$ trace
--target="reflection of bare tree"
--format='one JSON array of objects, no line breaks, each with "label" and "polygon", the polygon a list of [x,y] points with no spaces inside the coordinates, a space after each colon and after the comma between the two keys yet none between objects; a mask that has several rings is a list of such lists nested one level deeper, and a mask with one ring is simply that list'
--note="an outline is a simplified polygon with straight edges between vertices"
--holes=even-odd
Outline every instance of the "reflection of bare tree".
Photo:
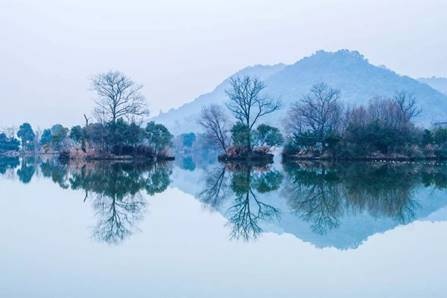
[{"label": "reflection of bare tree", "polygon": [[229,221],[232,227],[232,231],[230,237],[234,239],[242,239],[247,240],[256,239],[263,230],[258,224],[262,221],[270,221],[279,218],[279,209],[264,203],[258,200],[254,192],[250,189],[246,194],[236,197],[235,204],[228,209]]},{"label": "reflection of bare tree", "polygon": [[292,178],[292,182],[286,186],[285,193],[289,193],[289,202],[291,209],[305,220],[311,222],[312,230],[320,234],[324,234],[334,228],[338,227],[339,223],[339,219],[343,212],[342,200],[337,182],[331,178],[332,176],[324,171],[320,172],[315,172],[297,171]]},{"label": "reflection of bare tree", "polygon": [[248,240],[256,238],[262,232],[261,223],[273,220],[279,217],[279,209],[276,208],[261,201],[258,197],[263,194],[278,189],[282,181],[282,174],[276,171],[272,171],[264,167],[255,167],[251,164],[240,163],[234,164],[219,165],[207,172],[206,188],[198,195],[202,202],[214,209],[220,208],[225,200],[231,199],[231,205],[225,212],[228,218],[228,222],[232,230],[230,236],[232,238]]},{"label": "reflection of bare tree", "polygon": [[[254,173],[251,167],[243,167],[238,171],[233,173],[231,186],[235,196],[234,204],[228,209],[227,213],[229,218],[229,222],[232,227],[231,238],[248,240],[257,238],[262,231],[259,223],[266,222],[279,218],[279,209],[265,203],[258,199],[258,194],[272,191],[278,189],[282,181],[282,176],[278,173],[280,178],[274,179],[270,179],[277,176],[274,171],[268,171],[261,173]],[[269,177],[270,181],[266,182]]]},{"label": "reflection of bare tree", "polygon": [[136,228],[137,222],[141,220],[145,211],[146,199],[141,193],[144,189],[150,195],[164,191],[169,184],[169,177],[171,170],[168,164],[140,163],[106,163],[103,162],[84,165],[78,170],[73,170],[70,181],[72,189],[81,189],[85,191],[85,200],[89,198],[95,211],[98,221],[93,233],[95,239],[113,244],[119,243],[126,238],[131,235]]},{"label": "reflection of bare tree", "polygon": [[165,190],[169,183],[170,168],[162,164],[144,163],[137,164],[121,163],[100,163],[89,169],[82,168],[79,173],[74,173],[71,182],[72,188],[76,189],[80,188],[86,190],[86,198],[89,191],[95,194],[92,198],[92,203],[97,215],[98,222],[94,230],[94,237],[99,240],[109,243],[119,243],[127,237],[131,235],[137,222],[142,219],[145,210],[146,202],[145,198],[141,195],[141,191],[144,190],[151,195]]},{"label": "reflection of bare tree", "polygon": [[207,171],[206,186],[204,190],[200,192],[199,197],[202,202],[209,206],[213,208],[217,207],[224,201],[228,194],[228,179],[227,174],[226,167],[222,166],[222,167],[219,166]]},{"label": "reflection of bare tree", "polygon": [[139,194],[122,197],[124,198],[109,197],[102,195],[97,195],[93,203],[93,204],[98,220],[97,224],[94,229],[94,237],[98,240],[113,244],[119,243],[130,235],[133,231],[136,222],[142,219],[142,215],[144,212],[146,202],[142,195]]}]

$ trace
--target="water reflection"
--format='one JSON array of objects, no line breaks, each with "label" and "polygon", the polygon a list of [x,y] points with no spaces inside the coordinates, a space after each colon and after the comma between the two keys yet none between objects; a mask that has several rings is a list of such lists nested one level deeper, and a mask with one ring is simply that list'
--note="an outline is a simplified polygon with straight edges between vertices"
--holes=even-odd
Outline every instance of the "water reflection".
[{"label": "water reflection", "polygon": [[366,212],[375,217],[389,217],[403,224],[413,220],[418,206],[412,195],[420,180],[420,176],[425,168],[415,168],[408,164],[349,164],[328,166],[320,164],[285,166],[290,181],[285,188],[285,193],[291,208],[297,215],[310,222],[314,231],[321,234],[338,227],[341,218],[348,212],[360,214]]},{"label": "water reflection", "polygon": [[170,168],[165,165],[149,163],[98,163],[85,165],[80,168],[72,170],[71,176],[69,182],[71,189],[78,190],[83,190],[85,194],[84,200],[91,199],[98,221],[94,229],[94,237],[99,240],[109,243],[118,243],[131,235],[137,222],[142,219],[146,205],[146,199],[141,193],[143,190],[150,195],[164,191],[169,184],[169,180]]},{"label": "water reflection", "polygon": [[257,238],[263,230],[259,224],[264,221],[278,220],[280,211],[276,208],[262,201],[262,195],[279,189],[283,176],[279,171],[275,171],[267,167],[257,167],[247,164],[228,164],[226,165],[219,165],[213,168],[207,173],[206,186],[204,190],[200,192],[199,196],[200,200],[213,208],[217,208],[222,204],[224,200],[229,199],[231,203],[225,212],[231,229],[230,237],[232,238],[248,240]]},{"label": "water reflection", "polygon": [[293,212],[307,221],[312,223],[311,226],[313,231],[319,233],[325,233],[327,230],[335,228],[339,225],[339,219],[342,213],[342,191],[340,185],[340,181],[333,171],[324,169],[319,171],[313,170],[304,170],[300,168],[290,167],[286,167],[287,176],[290,183],[286,185],[284,193],[288,200],[290,208]]},{"label": "water reflection", "polygon": [[445,183],[447,176],[447,168],[444,164],[416,163],[362,163],[340,164],[303,163],[296,165],[285,165],[284,169],[287,174],[287,181],[282,192],[291,211],[298,217],[309,224],[312,232],[322,237],[308,237],[323,246],[329,245],[342,248],[356,247],[370,235],[382,231],[423,218],[447,205],[445,194]]},{"label": "water reflection", "polygon": [[41,172],[43,177],[49,178],[60,187],[67,190],[70,186],[69,181],[69,175],[68,168],[67,164],[63,164],[54,159],[50,159],[41,162],[40,167]]},{"label": "water reflection", "polygon": [[35,167],[36,167],[34,158],[25,158],[22,160],[21,167],[17,170],[17,174],[18,176],[20,181],[26,184],[30,182],[35,172]]},{"label": "water reflection", "polygon": [[[426,163],[352,163],[336,164],[312,163],[286,164],[282,166],[263,166],[251,164],[197,164],[188,159],[181,161],[183,166],[178,168],[178,174],[172,182],[173,186],[195,195],[204,205],[226,217],[229,230],[229,239],[254,240],[264,231],[285,232],[321,247],[332,246],[340,248],[356,247],[369,236],[425,217],[447,206],[445,191],[447,184],[447,168],[446,164]],[[113,162],[95,162],[79,164],[65,164],[51,158],[43,160],[28,158],[2,157],[0,161],[0,177],[12,177],[27,185],[37,176],[49,179],[61,188],[81,192],[80,198],[94,210],[96,223],[93,229],[93,237],[99,241],[114,244],[120,243],[135,232],[146,211],[148,196],[165,191],[171,182],[172,164]]]},{"label": "water reflection", "polygon": [[18,168],[16,172],[19,181],[25,184],[29,183],[36,173],[51,180],[60,187],[64,189],[79,190],[84,192],[83,200],[90,203],[95,211],[97,222],[93,230],[93,237],[100,241],[116,244],[130,236],[136,229],[137,224],[143,217],[146,205],[146,199],[142,192],[152,195],[162,192],[167,188],[170,182],[169,177],[172,170],[169,164],[110,162],[96,162],[80,164],[70,164],[62,163],[55,159],[49,159],[37,162],[33,159],[23,158],[19,167],[19,160],[12,158],[0,158],[0,174],[5,174],[7,170]]},{"label": "water reflection", "polygon": [[15,157],[0,157],[0,175],[4,175],[9,170],[15,169],[19,164],[20,162],[19,158]]},{"label": "water reflection", "polygon": [[[432,197],[427,191],[439,190],[444,191],[447,185],[447,168],[445,164],[425,163],[357,163],[329,164],[310,162],[312,163],[285,164],[283,173],[271,168],[246,165],[222,165],[209,168],[205,173],[205,186],[198,196],[204,204],[221,213],[226,217],[231,228],[231,238],[256,239],[266,226],[276,226],[273,230],[285,231],[322,246],[333,246],[342,248],[355,247],[364,239],[373,233],[411,222],[447,205],[444,194],[441,199]],[[312,234],[306,233],[308,226]],[[339,227],[344,223],[344,228]]]}]

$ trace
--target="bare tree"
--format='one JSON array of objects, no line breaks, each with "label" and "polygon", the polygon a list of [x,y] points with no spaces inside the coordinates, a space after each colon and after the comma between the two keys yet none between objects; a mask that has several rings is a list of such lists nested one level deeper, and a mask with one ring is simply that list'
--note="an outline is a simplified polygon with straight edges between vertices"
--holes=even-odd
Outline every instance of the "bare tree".
[{"label": "bare tree", "polygon": [[416,104],[416,98],[412,95],[403,91],[396,93],[392,98],[377,97],[372,99],[368,106],[367,110],[369,117],[368,121],[375,121],[387,127],[395,129],[400,129],[407,128],[412,126],[412,120],[419,115],[421,111]]},{"label": "bare tree", "polygon": [[132,195],[128,195],[120,199],[115,195],[109,196],[102,194],[98,194],[92,203],[98,217],[98,221],[93,231],[95,239],[111,244],[117,244],[119,243],[131,235],[135,229],[136,223],[142,219],[146,204],[145,198],[139,193]]},{"label": "bare tree", "polygon": [[401,121],[405,123],[405,124],[411,122],[415,118],[420,115],[421,111],[421,109],[417,106],[416,101],[416,97],[412,94],[408,93],[404,91],[399,91],[401,92],[398,92],[394,95],[393,100],[395,102],[399,109],[401,113]]},{"label": "bare tree", "polygon": [[292,134],[298,135],[302,133],[311,133],[316,137],[318,141],[322,142],[327,135],[338,130],[343,109],[339,102],[340,94],[339,90],[333,89],[323,82],[315,85],[311,88],[310,93],[303,97],[301,101],[294,103],[290,109],[286,121],[286,127],[289,133]]},{"label": "bare tree", "polygon": [[234,203],[226,212],[229,220],[228,224],[232,227],[230,238],[235,239],[242,239],[247,241],[252,239],[256,239],[263,230],[261,227],[261,222],[268,222],[280,218],[280,210],[277,208],[261,201],[256,195],[260,193],[259,189],[255,193],[255,183],[251,166],[250,168],[245,168],[240,171],[233,174],[232,188],[235,195]]},{"label": "bare tree", "polygon": [[141,93],[142,85],[139,85],[134,82],[123,73],[116,71],[108,71],[110,72],[98,74],[92,81],[92,86],[98,97],[96,103],[95,114],[102,121],[114,123],[120,118],[124,117],[130,119],[136,117],[145,116],[149,114],[146,103],[145,98]]},{"label": "bare tree", "polygon": [[[242,123],[247,126],[250,132],[259,119],[260,118],[277,110],[280,108],[280,101],[262,95],[262,92],[266,85],[261,81],[255,78],[248,76],[243,77],[235,77],[230,80],[231,87],[225,92],[229,98],[229,102],[227,104],[228,109],[232,112],[235,118]],[[251,150],[251,139],[249,133],[247,143]]]},{"label": "bare tree", "polygon": [[348,107],[345,112],[343,118],[342,128],[341,128],[343,132],[346,132],[349,126],[360,127],[365,127],[370,121],[370,117],[367,109],[363,106],[356,106],[354,107]]},{"label": "bare tree", "polygon": [[229,142],[228,131],[229,133],[228,124],[228,120],[221,106],[215,105],[211,105],[202,109],[200,118],[199,123],[205,130],[206,135],[207,139],[215,145],[219,146],[226,154]]}]

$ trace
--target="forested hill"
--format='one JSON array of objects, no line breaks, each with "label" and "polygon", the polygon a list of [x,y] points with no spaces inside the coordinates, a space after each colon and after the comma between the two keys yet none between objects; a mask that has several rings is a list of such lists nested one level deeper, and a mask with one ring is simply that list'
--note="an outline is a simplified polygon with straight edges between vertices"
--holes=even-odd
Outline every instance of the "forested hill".
[{"label": "forested hill", "polygon": [[[265,91],[268,95],[280,98],[283,104],[281,110],[266,117],[265,122],[277,126],[282,126],[281,122],[289,105],[308,92],[312,85],[321,82],[325,82],[334,88],[340,89],[342,101],[349,105],[358,105],[367,103],[370,99],[376,96],[391,96],[398,91],[406,91],[416,96],[418,104],[423,111],[418,120],[419,124],[428,126],[433,122],[447,120],[447,96],[436,90],[425,83],[406,76],[402,76],[386,68],[370,64],[366,58],[356,51],[341,50],[336,52],[319,51],[311,56],[302,59],[291,65],[285,65],[281,64],[269,66],[260,65],[246,68],[234,75],[249,75],[257,77],[265,81],[267,87]],[[202,107],[211,103],[224,104],[227,99],[225,93],[228,83],[228,77],[213,91],[203,95],[177,109],[173,109],[154,118],[153,120],[164,124],[175,134],[192,131],[200,131],[197,120]]]}]

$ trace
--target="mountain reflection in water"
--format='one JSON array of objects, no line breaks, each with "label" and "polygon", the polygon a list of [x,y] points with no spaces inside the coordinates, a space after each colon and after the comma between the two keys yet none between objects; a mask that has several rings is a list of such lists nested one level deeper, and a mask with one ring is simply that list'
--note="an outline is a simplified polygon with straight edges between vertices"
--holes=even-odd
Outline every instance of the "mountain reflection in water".
[{"label": "mountain reflection in water", "polygon": [[[95,162],[79,164],[64,164],[52,159],[38,160],[31,158],[0,158],[0,178],[16,179],[25,184],[30,183],[35,176],[50,179],[61,188],[82,192],[81,199],[89,203],[95,212],[96,223],[93,229],[93,237],[99,241],[118,245],[135,231],[146,213],[148,197],[166,190],[170,184],[184,192],[193,194],[208,209],[219,212],[226,218],[230,239],[247,241],[256,239],[264,232],[289,233],[318,247],[355,248],[371,235],[417,220],[422,220],[446,206],[447,165],[436,163],[346,163],[336,164],[313,163],[285,164],[281,166],[264,166],[244,164],[217,164],[195,165],[192,160],[175,166],[171,163],[115,162]],[[183,169],[181,164],[188,165]]]}]

